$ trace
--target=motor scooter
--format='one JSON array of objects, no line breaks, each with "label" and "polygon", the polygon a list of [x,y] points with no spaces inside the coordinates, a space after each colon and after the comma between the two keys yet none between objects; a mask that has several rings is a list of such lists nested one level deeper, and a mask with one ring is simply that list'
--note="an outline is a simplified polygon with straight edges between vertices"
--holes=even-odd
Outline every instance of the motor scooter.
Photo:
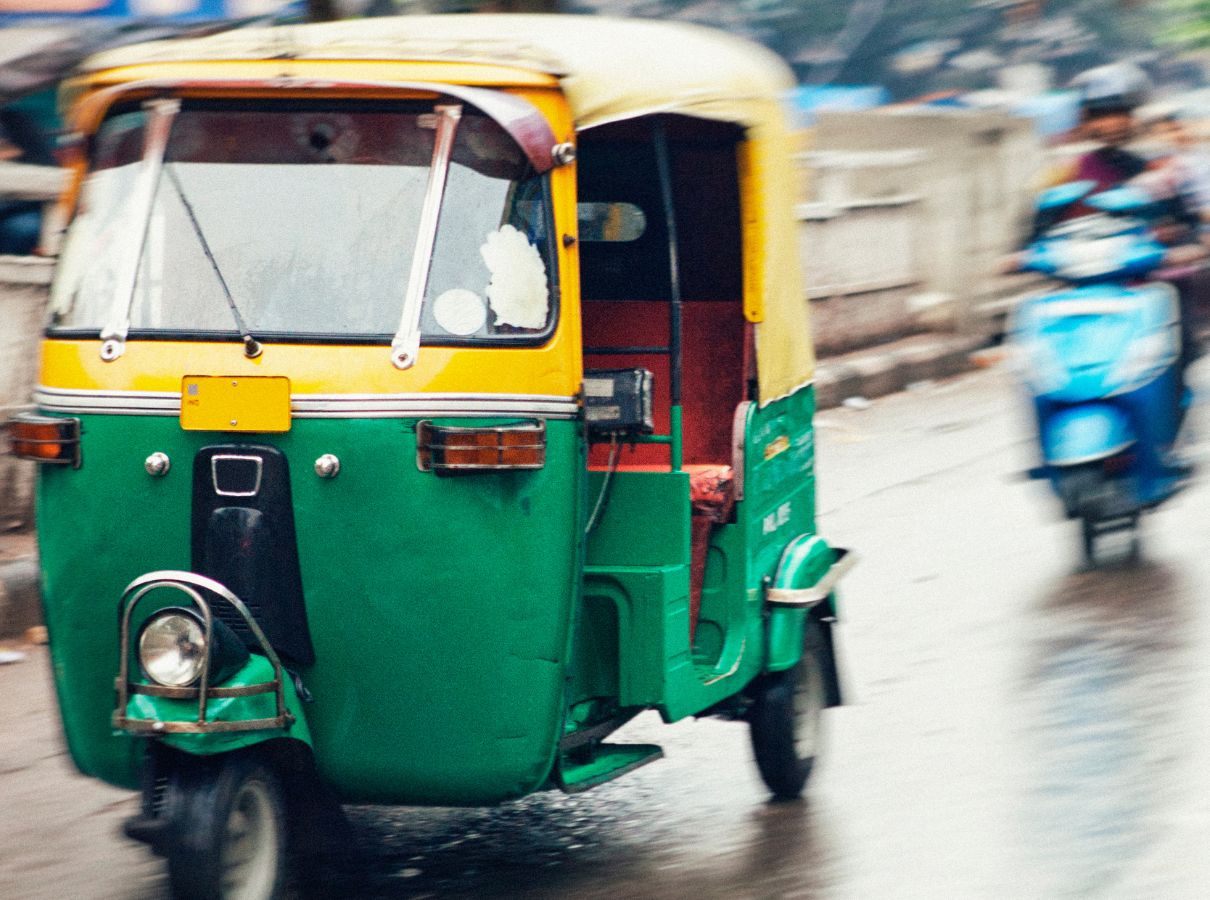
[{"label": "motor scooter", "polygon": [[[1165,263],[1169,249],[1157,239],[1154,226],[1158,203],[1148,192],[1129,185],[1094,193],[1095,183],[1084,181],[1055,186],[1039,196],[1037,237],[1022,254],[1020,268],[1044,274],[1067,284],[1067,288],[1030,298],[1019,305],[1010,331],[1036,415],[1041,463],[1029,471],[1030,477],[1048,480],[1070,518],[1080,520],[1084,558],[1095,566],[1098,539],[1111,532],[1130,531],[1132,556],[1139,552],[1138,525],[1141,515],[1174,495],[1187,481],[1188,471],[1172,453],[1190,398],[1182,380],[1180,306],[1176,288],[1154,277]],[[1064,220],[1062,216],[1078,203],[1092,212]]]}]

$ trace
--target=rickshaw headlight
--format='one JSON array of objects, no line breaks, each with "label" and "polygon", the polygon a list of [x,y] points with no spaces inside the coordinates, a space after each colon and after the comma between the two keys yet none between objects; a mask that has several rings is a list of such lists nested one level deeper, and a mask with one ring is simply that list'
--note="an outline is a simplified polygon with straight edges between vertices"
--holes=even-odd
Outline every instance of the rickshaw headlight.
[{"label": "rickshaw headlight", "polygon": [[143,627],[138,639],[138,657],[141,668],[148,678],[160,685],[174,687],[190,686],[200,677],[205,662],[207,650],[203,623],[198,616],[184,609],[174,608],[160,611],[151,617]]}]

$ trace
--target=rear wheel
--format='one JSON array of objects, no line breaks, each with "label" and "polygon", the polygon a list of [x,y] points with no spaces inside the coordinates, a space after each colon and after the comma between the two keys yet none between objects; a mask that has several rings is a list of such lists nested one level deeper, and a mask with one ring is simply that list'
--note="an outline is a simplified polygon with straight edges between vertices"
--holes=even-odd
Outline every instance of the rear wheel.
[{"label": "rear wheel", "polygon": [[274,900],[281,896],[285,883],[286,833],[281,787],[277,778],[267,766],[248,758],[236,756],[222,762],[218,768],[175,779],[173,835],[166,849],[172,895],[183,900]]},{"label": "rear wheel", "polygon": [[824,669],[827,646],[819,623],[809,620],[805,627],[804,651],[798,664],[790,669],[765,676],[755,688],[754,701],[749,713],[750,733],[756,761],[763,781],[777,799],[785,800],[800,797],[822,743],[822,713],[827,704],[827,692]]}]

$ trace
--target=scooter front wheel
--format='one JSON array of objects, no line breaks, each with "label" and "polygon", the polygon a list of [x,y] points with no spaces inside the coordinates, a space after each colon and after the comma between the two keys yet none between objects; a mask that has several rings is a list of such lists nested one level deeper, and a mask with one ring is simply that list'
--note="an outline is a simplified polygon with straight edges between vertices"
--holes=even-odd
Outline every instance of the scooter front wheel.
[{"label": "scooter front wheel", "polygon": [[286,876],[286,831],[281,786],[276,776],[264,764],[243,756],[233,756],[214,767],[172,780],[175,788],[173,837],[165,848],[173,897],[182,900],[275,900],[283,894]]},{"label": "scooter front wheel", "polygon": [[1126,525],[1104,530],[1096,520],[1086,517],[1081,520],[1082,545],[1086,564],[1091,568],[1095,568],[1099,563],[1099,557],[1097,551],[1098,538],[1108,530],[1115,531],[1128,530],[1130,534],[1130,544],[1127,556],[1130,560],[1134,561],[1138,559],[1141,553],[1141,541],[1139,533],[1139,516],[1135,514],[1129,518]]}]

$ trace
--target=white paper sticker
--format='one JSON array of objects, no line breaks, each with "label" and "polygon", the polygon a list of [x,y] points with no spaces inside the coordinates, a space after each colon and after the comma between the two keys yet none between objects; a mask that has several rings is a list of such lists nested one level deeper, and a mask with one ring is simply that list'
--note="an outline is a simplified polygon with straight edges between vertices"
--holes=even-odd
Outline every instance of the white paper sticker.
[{"label": "white paper sticker", "polygon": [[546,324],[549,305],[549,292],[544,262],[536,247],[531,244],[524,234],[511,225],[506,224],[489,234],[480,252],[491,274],[490,281],[486,291],[487,298],[499,324],[529,329],[542,329]]},{"label": "white paper sticker", "polygon": [[456,288],[445,291],[436,298],[433,305],[433,316],[438,325],[449,334],[460,336],[468,336],[478,333],[486,323],[487,309],[483,299],[472,291],[462,288]]}]

